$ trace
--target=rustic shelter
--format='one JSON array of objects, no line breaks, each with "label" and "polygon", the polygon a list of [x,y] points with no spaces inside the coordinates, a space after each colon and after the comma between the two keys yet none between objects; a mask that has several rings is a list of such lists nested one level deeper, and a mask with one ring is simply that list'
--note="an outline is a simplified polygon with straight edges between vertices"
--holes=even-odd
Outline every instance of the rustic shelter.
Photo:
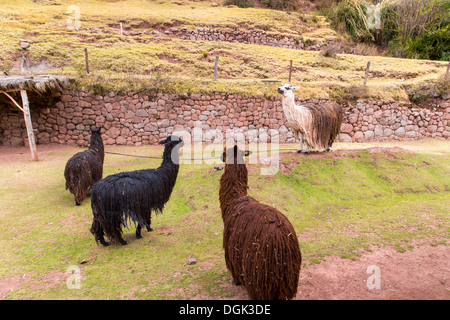
[{"label": "rustic shelter", "polygon": [[[36,149],[35,139],[31,119],[30,105],[29,102],[27,92],[38,93],[36,94],[43,95],[56,92],[60,92],[69,84],[69,78],[60,76],[46,75],[36,75],[34,76],[0,76],[0,93],[8,97],[12,104],[22,111],[24,116],[28,137],[32,160],[38,160],[38,155]],[[22,103],[18,103],[11,94],[16,92],[20,92]]]}]

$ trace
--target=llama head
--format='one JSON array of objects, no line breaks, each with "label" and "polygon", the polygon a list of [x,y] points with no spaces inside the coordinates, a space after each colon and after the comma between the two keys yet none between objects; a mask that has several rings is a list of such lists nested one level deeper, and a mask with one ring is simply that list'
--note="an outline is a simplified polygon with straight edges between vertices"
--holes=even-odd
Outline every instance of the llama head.
[{"label": "llama head", "polygon": [[252,152],[247,150],[244,151],[240,150],[238,146],[236,145],[233,147],[227,149],[225,146],[223,153],[221,157],[221,160],[227,164],[243,164],[245,163],[244,158],[244,156],[249,156]]},{"label": "llama head", "polygon": [[103,128],[102,126],[98,127],[91,126],[90,129],[90,130],[92,134],[95,133],[99,134],[101,133],[101,129]]},{"label": "llama head", "polygon": [[167,138],[159,142],[159,144],[164,145],[166,146],[164,147],[173,147],[177,146],[180,148],[184,145],[184,141],[179,137],[174,135],[169,135]]},{"label": "llama head", "polygon": [[174,135],[169,135],[167,138],[159,142],[159,144],[164,145],[163,162],[170,160],[173,164],[179,165],[180,163],[179,158],[179,154],[180,148],[184,145],[184,141],[179,137]]},{"label": "llama head", "polygon": [[290,84],[283,84],[283,85],[279,87],[277,91],[285,96],[292,94],[293,94],[293,91],[299,89],[299,87],[295,87]]}]

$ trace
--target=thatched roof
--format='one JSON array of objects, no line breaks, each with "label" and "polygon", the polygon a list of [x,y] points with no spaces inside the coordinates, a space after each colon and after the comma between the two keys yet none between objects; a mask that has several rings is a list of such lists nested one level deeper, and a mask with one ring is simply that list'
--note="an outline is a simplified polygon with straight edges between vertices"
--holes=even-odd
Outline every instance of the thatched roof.
[{"label": "thatched roof", "polygon": [[0,76],[0,91],[4,91],[6,92],[10,91],[25,90],[35,92],[41,94],[48,92],[59,92],[66,87],[69,83],[69,79],[68,77],[49,75],[36,75],[32,76]]}]

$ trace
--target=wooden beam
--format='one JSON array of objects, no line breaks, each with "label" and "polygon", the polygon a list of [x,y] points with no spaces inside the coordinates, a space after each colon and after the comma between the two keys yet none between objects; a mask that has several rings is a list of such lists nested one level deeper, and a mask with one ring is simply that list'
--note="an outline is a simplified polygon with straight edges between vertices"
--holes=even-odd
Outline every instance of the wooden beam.
[{"label": "wooden beam", "polygon": [[38,155],[36,150],[35,139],[31,120],[28,97],[26,90],[20,90],[22,101],[23,108],[24,112],[24,117],[27,131],[32,160],[37,162],[38,158]]},{"label": "wooden beam", "polygon": [[7,92],[1,91],[0,92],[5,94],[14,104],[17,107],[24,113],[27,114],[27,112],[21,107],[19,105]]}]

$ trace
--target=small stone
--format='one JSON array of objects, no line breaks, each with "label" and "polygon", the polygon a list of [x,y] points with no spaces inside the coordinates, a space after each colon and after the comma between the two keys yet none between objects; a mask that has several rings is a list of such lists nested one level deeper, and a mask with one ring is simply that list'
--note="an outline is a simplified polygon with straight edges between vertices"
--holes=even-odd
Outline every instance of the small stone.
[{"label": "small stone", "polygon": [[189,258],[187,262],[188,265],[193,265],[197,263],[197,260],[194,258]]}]

